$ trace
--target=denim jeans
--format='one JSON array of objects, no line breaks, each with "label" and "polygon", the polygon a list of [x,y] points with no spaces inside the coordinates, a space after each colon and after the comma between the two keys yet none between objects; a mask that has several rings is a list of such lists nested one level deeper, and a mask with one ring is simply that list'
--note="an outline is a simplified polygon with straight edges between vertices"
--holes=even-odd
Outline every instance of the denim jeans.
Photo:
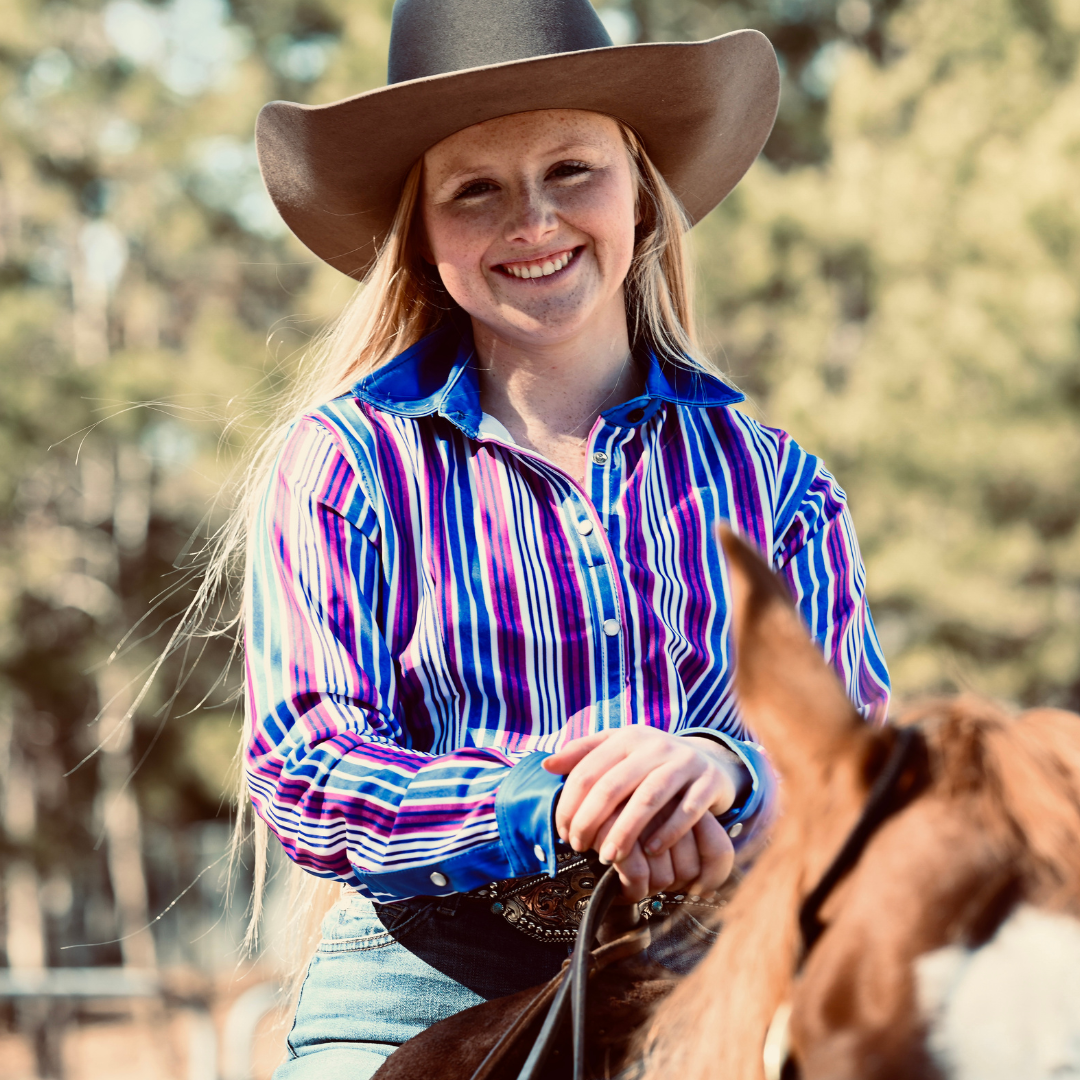
[{"label": "denim jeans", "polygon": [[[571,950],[566,944],[547,944],[532,940],[489,911],[487,904],[458,896],[416,899],[394,904],[374,904],[348,889],[323,921],[322,940],[308,970],[288,1041],[288,1058],[275,1072],[273,1080],[367,1080],[397,1046],[436,1022],[472,1005],[544,983],[555,975]],[[688,969],[716,935],[691,919],[678,944],[669,939],[650,950],[654,959],[677,971]]]}]

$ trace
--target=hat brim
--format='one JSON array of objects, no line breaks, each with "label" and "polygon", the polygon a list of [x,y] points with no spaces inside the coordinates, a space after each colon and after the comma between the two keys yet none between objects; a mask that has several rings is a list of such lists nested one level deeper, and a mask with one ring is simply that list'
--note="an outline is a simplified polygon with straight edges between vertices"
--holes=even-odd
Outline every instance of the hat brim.
[{"label": "hat brim", "polygon": [[757,30],[741,30],[702,42],[637,44],[559,54],[470,69],[386,86],[326,105],[311,106],[275,100],[262,108],[256,124],[256,140],[260,167],[271,198],[290,229],[317,256],[349,276],[359,279],[370,267],[390,227],[407,171],[427,149],[460,129],[505,115],[544,109],[582,109],[608,114],[628,123],[640,136],[650,157],[695,224],[727,196],[760,153],[773,127],[779,100],[779,71],[771,42]]}]

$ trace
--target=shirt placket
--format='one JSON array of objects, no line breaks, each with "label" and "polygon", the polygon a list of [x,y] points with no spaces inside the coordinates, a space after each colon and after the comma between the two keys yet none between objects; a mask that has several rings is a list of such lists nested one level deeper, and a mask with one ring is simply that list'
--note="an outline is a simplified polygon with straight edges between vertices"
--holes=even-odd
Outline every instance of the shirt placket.
[{"label": "shirt placket", "polygon": [[600,419],[590,434],[584,485],[538,455],[491,438],[481,440],[502,446],[520,457],[530,460],[551,479],[552,472],[560,478],[554,483],[562,489],[562,506],[570,527],[569,534],[576,543],[578,558],[588,576],[589,590],[587,604],[592,620],[594,662],[593,675],[596,694],[595,726],[597,730],[624,726],[629,683],[629,651],[628,632],[615,553],[606,531],[622,484],[623,459],[620,436],[626,436],[626,431]]},{"label": "shirt placket", "polygon": [[575,494],[576,503],[571,510],[576,514],[575,527],[581,540],[583,556],[590,567],[597,601],[594,611],[594,632],[602,659],[603,697],[602,727],[621,727],[625,722],[624,692],[628,682],[628,630],[615,553],[607,533],[611,513],[622,485],[623,455],[618,443],[620,429],[601,420],[591,433],[587,453],[584,493],[587,499]]}]

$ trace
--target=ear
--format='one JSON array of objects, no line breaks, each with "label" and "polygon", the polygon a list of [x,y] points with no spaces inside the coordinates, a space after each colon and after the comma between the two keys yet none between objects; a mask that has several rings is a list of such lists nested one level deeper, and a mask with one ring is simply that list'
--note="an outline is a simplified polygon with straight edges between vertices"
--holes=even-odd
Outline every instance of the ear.
[{"label": "ear", "polygon": [[733,624],[736,649],[736,686],[745,723],[762,743],[788,784],[820,783],[821,774],[863,740],[869,731],[848,699],[839,680],[809,636],[783,583],[754,550],[726,526],[721,528],[721,541],[727,557],[733,603]]}]

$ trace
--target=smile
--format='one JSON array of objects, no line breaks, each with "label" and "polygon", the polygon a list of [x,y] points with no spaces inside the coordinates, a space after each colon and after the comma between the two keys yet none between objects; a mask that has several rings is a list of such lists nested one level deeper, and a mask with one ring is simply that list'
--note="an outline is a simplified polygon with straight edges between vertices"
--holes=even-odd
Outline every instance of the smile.
[{"label": "smile", "polygon": [[504,274],[521,279],[532,279],[552,276],[565,268],[575,257],[581,249],[576,248],[557,252],[536,260],[499,264],[498,269]]}]

